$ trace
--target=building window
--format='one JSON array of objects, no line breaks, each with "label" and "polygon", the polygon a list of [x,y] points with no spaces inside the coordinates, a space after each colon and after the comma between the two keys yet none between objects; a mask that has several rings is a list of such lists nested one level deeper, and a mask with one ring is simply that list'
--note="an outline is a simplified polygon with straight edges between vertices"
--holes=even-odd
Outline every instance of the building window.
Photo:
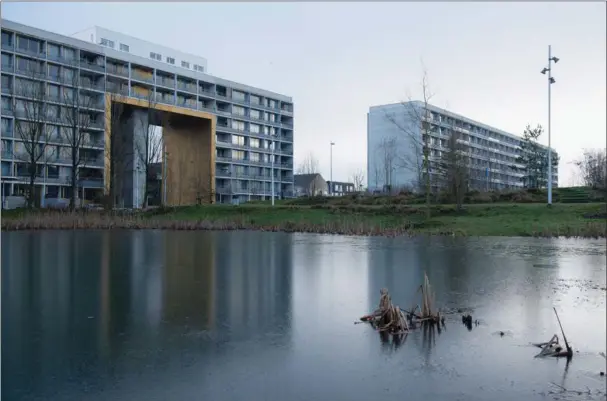
[{"label": "building window", "polygon": [[167,57],[166,60],[167,63],[172,64],[174,65],[175,63],[175,59],[171,57]]},{"label": "building window", "polygon": [[260,140],[256,138],[250,138],[250,146],[254,148],[259,148],[260,146]]},{"label": "building window", "polygon": [[162,59],[162,58],[161,54],[156,53],[154,52],[150,52],[150,58],[156,60],[161,61]]},{"label": "building window", "polygon": [[232,138],[232,143],[235,145],[245,146],[244,145],[245,140],[243,136],[235,135],[233,135]]},{"label": "building window", "polygon": [[1,41],[2,45],[12,46],[12,36],[10,33],[6,32],[2,32],[1,35]]},{"label": "building window", "polygon": [[115,42],[105,38],[101,38],[100,40],[100,44],[107,47],[114,48],[115,44]]},{"label": "building window", "polygon": [[185,68],[189,69],[190,67],[190,63],[186,61],[182,61],[181,64],[182,67]]},{"label": "building window", "polygon": [[256,162],[260,161],[260,153],[250,152],[250,160]]},{"label": "building window", "polygon": [[261,98],[259,96],[251,95],[250,98],[250,102],[253,104],[261,104]]},{"label": "building window", "polygon": [[260,126],[256,124],[250,124],[250,132],[253,133],[257,134],[260,133]]},{"label": "building window", "polygon": [[232,120],[232,128],[236,130],[243,131],[245,130],[245,123],[242,121]]},{"label": "building window", "polygon": [[194,64],[194,70],[201,72],[204,72],[204,67],[196,64]]},{"label": "building window", "polygon": [[232,113],[236,115],[244,116],[245,114],[245,108],[238,106],[233,106],[232,109]]},{"label": "building window", "polygon": [[260,111],[252,109],[250,111],[250,117],[254,119],[260,119]]},{"label": "building window", "polygon": [[122,44],[121,42],[120,46],[120,50],[125,52],[129,52],[129,46],[125,44]]}]

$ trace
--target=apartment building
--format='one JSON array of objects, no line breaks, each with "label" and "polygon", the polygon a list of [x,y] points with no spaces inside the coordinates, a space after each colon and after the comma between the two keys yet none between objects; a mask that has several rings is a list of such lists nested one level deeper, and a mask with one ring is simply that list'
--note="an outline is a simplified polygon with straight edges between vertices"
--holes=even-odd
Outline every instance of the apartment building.
[{"label": "apartment building", "polygon": [[[430,174],[434,191],[440,188],[441,177],[437,164],[449,148],[449,140],[452,132],[458,132],[459,149],[464,150],[468,159],[470,189],[485,190],[515,189],[524,187],[522,168],[526,167],[517,162],[522,151],[521,146],[522,138],[452,112],[430,105],[426,105],[418,100],[404,103],[375,106],[371,107],[367,115],[367,183],[369,190],[383,190],[388,186],[392,188],[416,187],[419,179],[423,157],[421,143],[427,143],[429,148]],[[558,168],[553,168],[553,187],[558,186]],[[422,131],[429,133],[429,137],[422,142]],[[428,130],[422,130],[422,121],[430,125]],[[548,148],[540,144],[540,148],[547,152]],[[559,157],[553,148],[552,153],[553,157]]]},{"label": "apartment building", "polygon": [[[69,37],[2,19],[2,105],[1,110],[2,132],[2,196],[24,194],[28,180],[28,164],[24,162],[25,147],[14,125],[27,119],[27,107],[34,100],[45,105],[45,127],[50,133],[46,148],[47,155],[38,162],[36,184],[47,197],[70,197],[71,153],[60,130],[67,129],[63,116],[68,105],[60,101],[66,93],[78,95],[81,105],[75,105],[80,116],[86,117],[85,138],[79,149],[86,157],[78,172],[79,195],[88,200],[98,199],[104,190],[104,154],[107,150],[104,133],[108,120],[105,115],[105,93],[115,93],[127,97],[151,100],[156,103],[208,112],[216,118],[216,134],[215,199],[224,203],[237,203],[249,200],[269,198],[273,193],[279,197],[293,197],[293,136],[294,118],[292,98],[287,96],[209,75],[206,59],[98,27],[88,29]],[[44,91],[43,99],[28,99],[22,89],[33,82],[39,82]]]}]

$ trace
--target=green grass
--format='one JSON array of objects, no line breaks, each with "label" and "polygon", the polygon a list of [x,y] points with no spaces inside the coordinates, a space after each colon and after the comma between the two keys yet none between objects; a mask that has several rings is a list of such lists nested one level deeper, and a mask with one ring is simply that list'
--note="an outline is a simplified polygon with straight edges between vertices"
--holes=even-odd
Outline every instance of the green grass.
[{"label": "green grass", "polygon": [[605,203],[555,204],[549,208],[543,204],[524,204],[502,203],[465,205],[463,211],[457,211],[454,205],[435,205],[431,207],[431,219],[426,219],[424,205],[380,204],[367,205],[354,203],[332,204],[325,203],[306,206],[278,204],[274,207],[263,204],[194,206],[175,208],[162,208],[130,215],[91,212],[83,213],[9,211],[2,214],[2,230],[20,229],[85,228],[158,228],[191,230],[202,229],[222,230],[241,229],[256,229],[268,231],[311,232],[362,235],[391,235],[412,234],[480,236],[535,236],[604,237],[606,229]]}]

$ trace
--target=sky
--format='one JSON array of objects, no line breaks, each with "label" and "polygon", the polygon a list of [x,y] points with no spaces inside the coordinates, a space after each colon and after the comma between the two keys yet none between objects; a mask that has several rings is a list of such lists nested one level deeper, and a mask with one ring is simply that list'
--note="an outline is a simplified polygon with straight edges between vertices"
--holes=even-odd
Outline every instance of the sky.
[{"label": "sky", "polygon": [[[604,2],[506,2],[416,3],[412,2],[264,3],[53,3],[1,3],[3,18],[66,35],[96,25],[207,58],[210,74],[293,97],[295,112],[295,165],[311,154],[318,160],[323,177],[329,178],[331,141],[335,142],[333,149],[333,179],[346,182],[356,171],[366,169],[366,114],[370,106],[420,98],[422,73],[426,70],[435,105],[520,136],[527,124],[548,126],[547,77],[539,73],[547,64],[549,44],[560,61],[552,70],[557,83],[552,86],[552,145],[561,156],[559,185],[580,184],[573,161],[579,158],[585,148],[606,148],[606,6]],[[545,133],[539,142],[547,144],[548,139]]]}]

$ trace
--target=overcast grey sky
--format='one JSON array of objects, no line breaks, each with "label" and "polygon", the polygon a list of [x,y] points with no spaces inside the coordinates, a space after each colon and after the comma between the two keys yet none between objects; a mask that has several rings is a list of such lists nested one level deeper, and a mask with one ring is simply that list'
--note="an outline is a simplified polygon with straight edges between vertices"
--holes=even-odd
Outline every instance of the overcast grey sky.
[{"label": "overcast grey sky", "polygon": [[423,59],[435,97],[434,104],[515,134],[521,134],[527,124],[547,124],[547,80],[539,71],[547,64],[547,45],[552,44],[554,54],[562,60],[554,67],[552,144],[561,155],[560,185],[572,184],[573,168],[569,163],[580,155],[583,148],[604,148],[606,144],[606,9],[604,2],[536,3],[513,2],[493,3],[374,3],[52,3],[2,3],[2,17],[66,35],[93,25],[100,26],[208,58],[210,74],[293,96],[295,104],[296,163],[311,151],[318,159],[324,176],[329,174],[329,142],[334,140],[334,180],[347,180],[352,171],[366,166],[366,116],[369,106],[407,100],[408,94],[418,99]]}]

